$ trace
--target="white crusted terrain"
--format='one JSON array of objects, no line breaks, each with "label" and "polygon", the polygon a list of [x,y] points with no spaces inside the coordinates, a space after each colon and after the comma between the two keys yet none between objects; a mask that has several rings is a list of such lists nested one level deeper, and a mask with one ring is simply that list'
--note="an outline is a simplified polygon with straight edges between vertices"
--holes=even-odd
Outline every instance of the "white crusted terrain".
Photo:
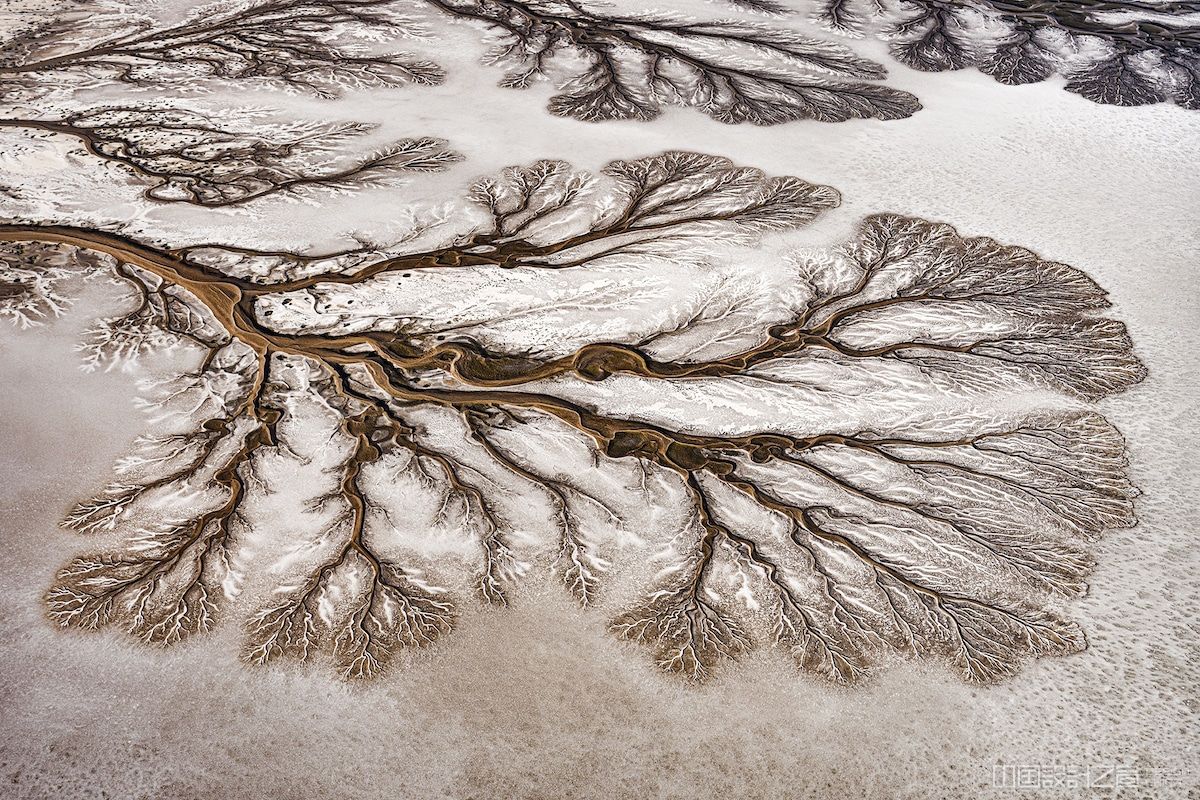
[{"label": "white crusted terrain", "polygon": [[[127,285],[48,267],[45,284],[17,275],[32,304],[2,318],[4,523],[0,564],[0,795],[18,797],[675,797],[952,798],[1013,796],[1008,768],[1034,768],[1042,786],[1019,796],[1085,796],[1050,779],[1090,771],[1097,796],[1187,798],[1199,790],[1196,569],[1198,291],[1200,114],[1169,105],[1102,106],[1061,90],[1062,79],[1009,88],[973,70],[922,75],[890,60],[883,42],[835,39],[888,69],[887,88],[918,97],[923,109],[904,119],[728,125],[658,100],[657,120],[578,121],[544,82],[522,91],[498,87],[470,25],[417,14],[454,48],[412,38],[402,46],[446,72],[441,86],[350,83],[331,99],[252,86],[166,93],[189,108],[244,122],[234,108],[264,108],[279,125],[359,126],[331,152],[271,174],[264,197],[232,205],[155,194],[143,177],[87,156],[69,137],[0,129],[0,201],[11,221],[115,230],[165,250],[202,245],[187,257],[239,279],[294,284],[254,300],[255,328],[278,336],[268,392],[253,401],[254,349],[190,294],[174,306],[150,268],[133,275],[186,336],[96,323],[138,306]],[[493,223],[472,183],[547,159],[565,162],[553,180],[582,194],[512,235],[532,247],[594,230],[623,211],[621,184],[605,166],[678,150],[717,156],[772,176],[797,176],[779,220],[691,223],[711,203],[736,220],[763,190],[758,172],[642,243],[616,237],[545,253],[519,249],[514,263],[397,270],[337,285],[311,278],[416,253],[492,254],[472,236]],[[195,517],[194,541],[220,541],[188,585],[173,571],[141,615],[88,605],[87,593],[117,573],[92,554],[166,553]],[[459,367],[415,367],[401,394],[453,393],[454,402],[394,404],[412,437],[373,409],[367,347],[349,338],[382,332],[419,351],[455,353]],[[977,300],[898,302],[909,286],[929,294],[924,266],[978,245]],[[364,153],[386,153],[382,178],[278,195],[279,175],[340,168]],[[667,429],[677,449],[641,460],[624,456],[620,439],[567,419],[574,407],[619,424],[625,437]],[[144,486],[127,516],[72,507],[115,477],[117,487]],[[337,390],[308,334],[343,339],[353,398]],[[650,366],[559,365],[595,345],[632,347]],[[824,352],[794,359],[767,330],[791,325]],[[465,394],[508,391],[545,399],[464,409]],[[212,459],[184,480],[154,484],[212,441]],[[870,354],[912,343],[976,349],[962,355]],[[350,253],[308,264],[242,250]],[[311,619],[314,635],[279,643],[283,619]],[[918,254],[889,258],[872,249],[878,240],[915,241]],[[777,356],[734,371],[727,364],[768,341]],[[740,440],[761,433],[785,437],[784,458]],[[830,39],[798,13],[769,23]],[[669,624],[686,593],[694,626],[682,635]],[[277,447],[249,441],[278,411]],[[213,529],[209,517],[232,493],[245,499]],[[740,14],[717,5],[673,10],[716,19]],[[1049,350],[989,346],[1049,335]],[[971,236],[1031,249],[997,253]],[[1011,306],[1001,289],[1029,269]],[[209,349],[213,367],[181,387]],[[714,453],[738,463],[734,473],[713,468]],[[58,527],[65,513],[89,538]]]}]

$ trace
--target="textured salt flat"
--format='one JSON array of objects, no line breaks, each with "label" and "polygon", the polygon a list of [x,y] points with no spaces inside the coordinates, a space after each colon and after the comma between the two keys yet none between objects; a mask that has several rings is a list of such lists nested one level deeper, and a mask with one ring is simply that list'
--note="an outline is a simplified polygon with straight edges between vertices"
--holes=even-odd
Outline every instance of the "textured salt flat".
[{"label": "textured salt flat", "polygon": [[[696,685],[658,671],[646,649],[611,636],[607,623],[653,574],[636,543],[670,515],[625,499],[631,542],[610,551],[622,570],[600,610],[580,608],[547,568],[534,567],[502,611],[467,602],[453,636],[408,656],[371,682],[348,683],[318,664],[250,668],[238,658],[243,632],[231,623],[167,649],[146,646],[112,628],[95,633],[59,629],[46,618],[44,598],[63,563],[97,545],[57,526],[71,503],[94,492],[147,423],[134,404],[139,379],[170,375],[177,353],[152,354],[132,371],[79,372],[78,336],[120,298],[103,280],[88,285],[71,311],[42,328],[4,330],[4,555],[0,567],[3,796],[18,797],[384,797],[805,797],[938,798],[1090,795],[1049,785],[1020,793],[996,784],[997,767],[1032,766],[1046,773],[1117,768],[1136,784],[1095,796],[1186,798],[1196,791],[1197,732],[1195,531],[1197,335],[1198,114],[1167,104],[1132,108],[1098,105],[1061,90],[1062,78],[1026,87],[1005,87],[973,70],[922,75],[890,60],[878,41],[856,41],[855,51],[889,66],[888,85],[918,95],[924,108],[908,119],[827,124],[803,120],[772,127],[722,125],[688,109],[670,108],[658,120],[587,123],[546,114],[547,86],[517,92],[495,88],[472,36],[439,58],[449,74],[442,87],[371,90],[327,102],[247,88],[235,100],[309,117],[378,122],[378,142],[416,135],[444,138],[465,158],[439,173],[404,177],[402,184],[295,203],[265,197],[249,211],[149,204],[139,190],[57,140],[10,146],[20,135],[5,131],[0,177],[25,189],[25,198],[2,199],[10,217],[88,226],[135,220],[127,231],[178,246],[212,241],[279,248],[333,247],[352,233],[380,239],[405,228],[410,206],[445,202],[474,178],[551,157],[594,172],[610,161],[683,148],[838,189],[843,202],[804,227],[773,238],[724,268],[747,266],[770,284],[785,258],[849,241],[865,215],[889,212],[952,224],[962,236],[989,236],[1083,270],[1108,293],[1150,375],[1143,383],[1093,405],[1125,436],[1139,522],[1096,543],[1088,596],[1062,605],[1088,636],[1084,652],[1024,662],[1018,674],[996,683],[968,684],[943,663],[900,660],[854,686],[833,686],[765,646],[723,664],[712,679]],[[557,394],[646,417],[728,432],[772,426],[807,434],[812,417],[769,394],[703,393],[704,402],[637,386],[639,378],[619,376],[595,385],[568,378]],[[260,559],[283,559],[304,478],[281,469],[252,541]],[[888,400],[886,384],[863,404],[826,410],[839,426],[918,413],[926,395]],[[564,346],[551,318],[499,331],[502,339]],[[654,298],[686,293],[686,269],[657,272],[640,290]],[[428,552],[470,557],[470,543],[450,534],[422,544]],[[641,319],[661,308],[654,300],[589,317]],[[439,313],[464,301],[445,278],[433,275]],[[412,297],[368,292],[393,313]],[[234,95],[215,93],[194,100],[215,109]],[[616,278],[636,300],[636,269],[623,276]],[[496,304],[530,296],[510,286]]]}]

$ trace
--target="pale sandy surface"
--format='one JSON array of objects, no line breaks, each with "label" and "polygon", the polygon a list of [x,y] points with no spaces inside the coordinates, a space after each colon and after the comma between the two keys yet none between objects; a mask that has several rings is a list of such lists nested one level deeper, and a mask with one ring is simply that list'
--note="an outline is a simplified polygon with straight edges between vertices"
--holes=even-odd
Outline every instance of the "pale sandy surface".
[{"label": "pale sandy surface", "polygon": [[[55,326],[22,333],[5,329],[0,350],[2,530],[0,580],[0,797],[224,798],[415,797],[480,798],[863,798],[1082,797],[1090,794],[1065,788],[1022,793],[992,788],[995,764],[1136,769],[1138,787],[1093,795],[1181,799],[1200,796],[1197,551],[1200,425],[1200,232],[1200,114],[1166,106],[1138,109],[1098,107],[1050,84],[1013,90],[973,72],[925,76],[894,66],[894,85],[917,92],[926,108],[908,121],[729,128],[680,110],[652,125],[621,123],[601,128],[544,114],[545,94],[492,91],[493,74],[465,67],[442,90],[343,103],[337,114],[380,119],[396,133],[447,136],[470,160],[411,192],[435,191],[507,164],[558,156],[593,169],[608,160],[680,148],[723,154],[743,163],[834,185],[845,204],[799,237],[802,245],[843,239],[865,213],[890,210],[950,222],[966,234],[987,234],[1085,269],[1109,290],[1150,371],[1149,381],[1101,407],[1128,438],[1141,523],[1102,542],[1090,595],[1073,610],[1091,636],[1086,654],[1029,665],[1015,680],[987,688],[968,686],[939,667],[899,667],[861,688],[837,691],[802,675],[779,655],[759,654],[702,689],[657,674],[641,652],[606,635],[603,618],[577,610],[550,583],[536,584],[509,612],[467,615],[458,634],[416,663],[370,686],[347,686],[318,669],[250,671],[237,662],[235,632],[227,630],[165,652],[144,648],[116,633],[82,634],[55,631],[42,616],[41,597],[56,570],[82,543],[55,526],[69,501],[95,488],[143,424],[131,403],[137,375],[79,373],[72,342],[101,300],[90,296]],[[301,244],[341,230],[386,228],[390,212],[382,193],[315,208],[276,204],[262,221],[176,209],[151,212],[145,227],[173,239],[244,238],[261,228],[283,243]],[[100,214],[121,217],[123,206],[108,204]]]}]

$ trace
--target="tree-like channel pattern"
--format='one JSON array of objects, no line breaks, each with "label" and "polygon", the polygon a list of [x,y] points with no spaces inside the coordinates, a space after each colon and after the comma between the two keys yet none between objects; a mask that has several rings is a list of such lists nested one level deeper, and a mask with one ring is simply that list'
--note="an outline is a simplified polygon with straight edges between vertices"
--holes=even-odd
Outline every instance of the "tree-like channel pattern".
[{"label": "tree-like channel pattern", "polygon": [[[110,542],[64,566],[46,600],[53,621],[77,628],[119,627],[148,642],[170,644],[209,630],[226,618],[244,627],[246,661],[327,658],[347,677],[376,676],[405,651],[442,640],[470,606],[516,603],[535,573],[550,573],[576,601],[606,615],[613,634],[645,645],[661,668],[699,681],[756,647],[778,646],[808,672],[850,682],[901,656],[942,660],[973,681],[1002,679],[1029,658],[1078,652],[1087,638],[1062,607],[1085,590],[1094,540],[1134,521],[1122,437],[1090,404],[1139,382],[1144,375],[1123,324],[1106,317],[1106,294],[1080,270],[987,238],[964,237],[947,225],[891,214],[868,216],[844,245],[789,255],[784,284],[762,284],[750,264],[762,238],[802,226],[840,203],[834,189],[687,151],[610,163],[596,175],[553,160],[512,168],[474,182],[446,215],[387,245],[360,242],[337,252],[305,253],[216,244],[172,248],[93,229],[44,225],[0,225],[0,315],[33,325],[66,309],[74,282],[104,273],[129,288],[129,305],[89,330],[80,349],[87,365],[102,369],[169,352],[179,372],[146,387],[152,423],[111,484],[69,511],[65,526]],[[694,277],[685,294],[644,298],[661,274]],[[306,499],[283,528],[270,510],[284,488]]]},{"label": "tree-like channel pattern", "polygon": [[1142,2],[1135,0],[905,0],[822,0],[816,17],[835,30],[857,34],[873,29],[891,41],[890,54],[906,65],[924,71],[943,71],[975,67],[1006,85],[1039,83],[1057,74],[1067,77],[1066,89],[1097,103],[1130,106],[1170,102],[1192,111],[1200,108],[1200,3],[1185,0],[1181,2]]},{"label": "tree-like channel pattern", "polygon": [[[459,158],[445,142],[418,135],[371,148],[357,157],[343,151],[371,130],[364,124],[264,119],[260,108],[203,108],[190,97],[163,100],[163,93],[198,94],[244,87],[332,98],[344,93],[441,84],[446,72],[436,62],[390,46],[397,40],[428,38],[454,20],[493,43],[485,61],[507,68],[500,85],[520,90],[542,80],[560,88],[548,106],[552,113],[582,120],[653,119],[669,106],[691,107],[721,122],[772,125],[797,120],[895,119],[909,116],[920,107],[914,96],[881,84],[886,70],[839,43],[763,22],[603,11],[575,2],[535,0],[266,0],[248,5],[204,4],[177,22],[96,1],[58,14],[42,14],[0,42],[0,128],[73,138],[90,154],[145,183],[147,199],[217,207],[236,206],[269,195],[306,195],[374,185],[414,171],[437,169]],[[87,99],[102,87],[104,103]],[[123,97],[111,103],[113,88]]]}]

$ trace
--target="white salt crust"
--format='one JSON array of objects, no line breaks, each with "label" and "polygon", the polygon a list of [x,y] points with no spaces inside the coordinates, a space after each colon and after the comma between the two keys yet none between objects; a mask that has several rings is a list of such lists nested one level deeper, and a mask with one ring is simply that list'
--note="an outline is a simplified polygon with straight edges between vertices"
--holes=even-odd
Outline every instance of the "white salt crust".
[{"label": "white salt crust", "polygon": [[[1196,258],[1200,243],[1200,114],[1166,106],[1133,109],[1095,105],[1062,91],[1058,81],[1012,89],[974,72],[922,75],[887,61],[879,44],[865,41],[855,47],[889,64],[891,85],[917,93],[925,108],[906,121],[727,127],[680,109],[655,122],[592,125],[545,114],[546,88],[520,93],[492,88],[496,73],[478,69],[471,45],[440,52],[451,78],[438,90],[397,90],[320,105],[302,98],[261,98],[306,112],[383,123],[379,139],[416,134],[446,137],[469,158],[446,173],[313,206],[264,201],[261,218],[176,207],[146,209],[133,186],[106,189],[104,169],[72,161],[79,188],[57,205],[67,223],[140,218],[139,228],[174,244],[211,240],[296,247],[332,242],[340,230],[385,233],[396,216],[394,198],[439,198],[476,175],[541,158],[564,158],[583,168],[675,148],[725,155],[739,163],[835,186],[844,204],[793,238],[796,245],[820,246],[847,238],[862,215],[886,210],[952,223],[963,235],[989,235],[1079,267],[1108,289],[1151,374],[1147,382],[1099,408],[1127,436],[1141,524],[1101,542],[1090,596],[1072,607],[1092,645],[1084,654],[1030,664],[1015,679],[987,688],[969,686],[938,666],[899,665],[863,686],[839,691],[801,674],[782,655],[758,654],[698,689],[657,673],[644,652],[605,633],[603,617],[576,609],[553,582],[534,579],[508,612],[467,614],[457,634],[371,685],[345,685],[320,668],[250,670],[236,661],[238,631],[227,628],[168,651],[145,648],[116,633],[57,632],[42,616],[41,596],[66,558],[89,545],[55,527],[68,502],[93,490],[144,424],[131,402],[137,374],[78,374],[73,344],[102,298],[92,294],[52,327],[3,335],[3,529],[0,544],[0,796],[18,798],[411,797],[434,798],[938,798],[1084,796],[1053,789],[1020,793],[992,787],[996,764],[1137,769],[1138,787],[1097,796],[1187,798],[1200,794],[1198,643],[1197,531],[1200,313]],[[31,188],[63,179],[63,149],[43,148],[36,170],[20,159],[0,162],[0,177],[15,172]]]}]

